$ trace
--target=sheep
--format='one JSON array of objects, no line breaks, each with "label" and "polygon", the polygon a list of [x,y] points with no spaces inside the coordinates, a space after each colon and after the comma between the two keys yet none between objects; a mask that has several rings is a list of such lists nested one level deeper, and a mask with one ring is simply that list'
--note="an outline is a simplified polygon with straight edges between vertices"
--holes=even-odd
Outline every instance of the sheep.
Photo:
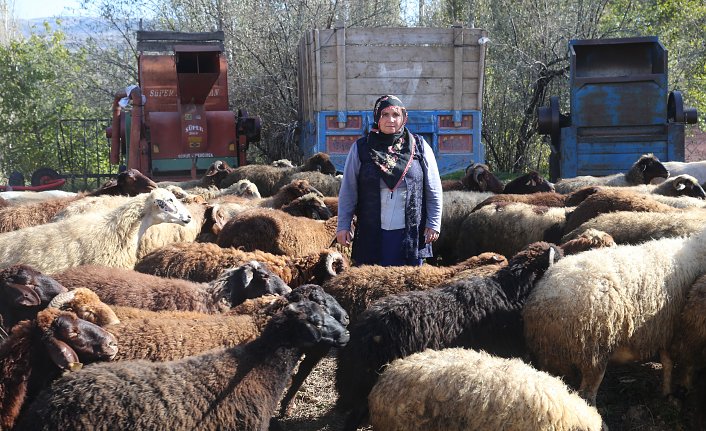
[{"label": "sheep", "polygon": [[333,214],[324,202],[324,200],[315,193],[309,193],[281,207],[281,210],[286,213],[298,217],[304,217],[315,220],[326,220],[332,217]]},{"label": "sheep", "polygon": [[293,163],[290,160],[286,159],[278,159],[280,160],[276,160],[271,163],[271,166],[275,167],[286,168],[293,168],[295,167]]},{"label": "sheep", "polygon": [[136,169],[129,169],[119,173],[115,179],[112,179],[98,189],[89,193],[88,196],[92,196],[111,195],[111,196],[120,195],[135,196],[142,193],[146,193],[157,187],[157,184]]},{"label": "sheep", "polygon": [[686,196],[701,199],[706,199],[706,193],[697,179],[690,175],[685,174],[681,174],[666,179],[665,181],[658,185],[647,185],[649,192],[653,194],[676,197],[681,196]]},{"label": "sheep", "polygon": [[230,167],[227,162],[220,160],[215,160],[209,167],[202,178],[182,181],[161,181],[156,184],[160,187],[166,188],[170,186],[177,186],[184,189],[190,189],[198,187],[202,187],[207,188],[211,186],[219,187],[223,179],[233,172],[234,168]]},{"label": "sheep", "polygon": [[530,194],[540,192],[550,192],[554,191],[554,185],[545,179],[536,171],[532,171],[522,175],[508,182],[504,187],[502,193],[505,194]]},{"label": "sheep", "polygon": [[40,394],[17,423],[16,430],[37,429],[125,429],[214,430],[219,429],[266,430],[287,381],[300,356],[302,348],[317,344],[344,345],[349,337],[347,330],[318,304],[304,300],[287,306],[270,320],[260,337],[246,344],[228,349],[219,349],[202,354],[171,362],[126,361],[91,365],[76,373],[60,378]]},{"label": "sheep", "polygon": [[518,202],[537,206],[556,207],[574,207],[591,195],[600,190],[600,188],[589,186],[567,194],[562,194],[555,192],[539,192],[527,194],[502,194],[492,195],[475,206],[472,211],[475,211],[485,206],[500,202]]},{"label": "sheep", "polygon": [[521,309],[527,295],[546,270],[561,258],[561,250],[553,244],[540,242],[532,244],[510,259],[507,266],[487,277],[470,277],[432,290],[408,292],[382,298],[368,307],[350,327],[351,336],[349,344],[339,352],[336,385],[339,395],[337,407],[346,410],[353,409],[346,419],[345,430],[354,430],[367,415],[367,397],[384,365],[395,359],[429,348],[437,349],[458,346],[487,349],[491,353],[506,356],[523,354]]},{"label": "sheep", "polygon": [[659,202],[651,198],[652,195],[636,193],[626,188],[614,188],[612,189],[602,189],[588,197],[582,202],[578,204],[574,210],[567,214],[566,221],[564,228],[566,232],[570,232],[578,226],[600,214],[609,212],[622,211],[661,212],[674,212],[675,208]]},{"label": "sheep", "polygon": [[699,184],[703,184],[706,183],[706,161],[702,160],[701,161],[689,162],[682,162],[674,161],[664,162],[663,164],[669,172],[671,176],[675,176],[683,174],[687,174],[696,178]]},{"label": "sheep", "polygon": [[592,249],[604,247],[613,247],[617,245],[613,237],[609,234],[603,231],[591,228],[584,231],[579,235],[572,239],[564,241],[560,244],[561,249],[563,250],[564,256],[568,256]]},{"label": "sheep", "polygon": [[600,413],[567,387],[560,379],[535,369],[518,359],[499,358],[482,351],[451,348],[438,351],[430,349],[396,360],[386,367],[369,395],[370,417],[374,429],[393,431],[412,431],[497,430],[516,431],[539,430],[572,431],[602,431],[603,423]]},{"label": "sheep", "polygon": [[79,216],[57,222],[27,228],[0,235],[0,269],[18,263],[29,264],[42,272],[51,273],[82,264],[98,264],[117,267],[132,268],[137,258],[137,250],[140,238],[149,226],[164,222],[186,224],[190,222],[191,216],[181,203],[170,192],[158,188],[150,192],[133,198],[123,206],[104,214]]},{"label": "sheep", "polygon": [[275,185],[275,189],[285,186],[289,182],[299,180],[306,180],[313,187],[320,192],[326,197],[337,197],[341,187],[342,177],[326,174],[316,171],[306,171],[304,172],[300,172],[284,178]]},{"label": "sheep", "polygon": [[222,313],[250,298],[270,294],[284,294],[291,290],[281,279],[268,270],[265,265],[252,261],[235,268],[224,270],[218,279],[210,283],[198,283],[177,279],[167,279],[130,270],[97,266],[82,266],[66,270],[51,276],[67,288],[86,287],[97,293],[102,300],[108,304],[148,309],[153,311],[166,310],[196,311],[204,313]]},{"label": "sheep", "polygon": [[223,268],[238,266],[253,260],[262,262],[288,285],[292,287],[307,283],[321,284],[349,267],[349,263],[340,252],[328,249],[324,249],[299,257],[281,256],[259,251],[247,252],[232,248],[223,248],[211,243],[175,243],[154,251],[137,262],[135,270],[143,273],[164,277],[172,277],[199,282],[208,282],[216,279]]},{"label": "sheep", "polygon": [[476,205],[494,194],[489,192],[448,191],[443,193],[443,203],[441,225],[441,231],[438,239],[432,244],[435,260],[443,260],[444,264],[451,264],[455,263],[460,259],[455,255],[456,249],[456,243],[460,230],[461,223],[471,212]]},{"label": "sheep", "polygon": [[354,319],[373,302],[388,295],[417,290],[427,290],[435,287],[447,279],[462,271],[468,270],[466,276],[477,275],[489,275],[507,264],[507,260],[504,256],[494,253],[484,253],[465,260],[456,265],[445,267],[438,267],[429,265],[417,266],[384,267],[377,265],[367,265],[351,268],[323,284],[324,290],[332,295],[348,312]]},{"label": "sheep", "polygon": [[688,289],[703,271],[706,252],[706,230],[687,238],[671,238],[649,241],[639,245],[628,245],[592,250],[566,257],[549,269],[530,295],[523,311],[527,344],[540,368],[572,380],[577,370],[580,374],[579,394],[595,406],[596,395],[609,361],[622,362],[648,359],[659,352],[664,371],[663,393],[668,395],[671,385],[671,361],[668,350],[677,318],[684,305]]},{"label": "sheep", "polygon": [[18,321],[34,318],[39,310],[44,309],[55,296],[67,291],[66,287],[28,265],[16,264],[0,271],[0,328],[8,332]]},{"label": "sheep", "polygon": [[83,363],[112,359],[117,352],[116,340],[109,332],[94,324],[78,318],[74,313],[53,308],[48,308],[41,311],[31,320],[24,320],[14,327],[10,336],[0,347],[0,415],[0,429],[11,429],[24,406],[32,401],[40,390],[48,385],[64,371],[75,371],[81,368]]},{"label": "sheep", "polygon": [[323,201],[327,208],[330,210],[332,217],[338,215],[338,199],[337,195],[336,197],[324,196]]},{"label": "sheep", "polygon": [[487,165],[479,163],[474,163],[466,168],[464,177],[459,180],[446,180],[442,181],[442,191],[457,191],[462,190],[480,192],[502,193],[504,187],[501,181],[495,175],[491,173]]},{"label": "sheep", "polygon": [[681,386],[690,392],[693,388],[694,374],[706,365],[706,336],[704,332],[706,328],[706,312],[706,276],[701,275],[689,289],[686,301],[674,330],[674,336],[670,348],[672,358],[681,374]]},{"label": "sheep", "polygon": [[238,167],[221,182],[220,188],[227,187],[241,179],[248,179],[254,183],[263,197],[271,196],[279,189],[275,186],[280,182],[289,183],[291,180],[291,176],[297,173],[307,171],[318,171],[324,174],[335,174],[336,169],[330,159],[329,155],[325,153],[316,153],[305,161],[303,165],[293,168],[281,168],[264,165],[250,165]]},{"label": "sheep", "polygon": [[202,187],[195,187],[188,189],[188,193],[180,187],[173,185],[164,186],[172,192],[176,189],[181,190],[182,193],[186,195],[188,194],[202,197],[206,202],[214,202],[235,197],[241,197],[245,199],[260,199],[261,197],[256,185],[246,179],[242,179],[226,188],[220,189],[215,186],[210,186],[206,188]]},{"label": "sheep", "polygon": [[640,157],[631,167],[626,173],[619,173],[602,177],[586,176],[581,176],[573,178],[563,179],[555,184],[555,191],[565,194],[586,186],[598,185],[623,187],[644,184],[649,184],[656,177],[669,178],[669,173],[663,164],[652,154],[645,154]]},{"label": "sheep", "polygon": [[111,181],[100,189],[90,193],[44,200],[15,206],[0,210],[0,232],[8,232],[27,227],[43,224],[53,220],[57,214],[71,205],[89,197],[104,195],[120,195],[133,196],[150,191],[156,187],[155,183],[135,169],[132,169],[119,174],[117,179]]},{"label": "sheep", "polygon": [[568,209],[561,207],[542,207],[518,203],[499,202],[482,208],[470,214],[462,223],[457,235],[457,239],[455,255],[462,259],[488,251],[496,252],[508,256],[512,256],[528,244],[537,241],[559,242],[563,233]]},{"label": "sheep", "polygon": [[651,194],[650,197],[655,200],[661,203],[671,206],[675,208],[683,209],[690,208],[706,208],[706,202],[702,199],[685,196],[674,197],[655,194]]},{"label": "sheep", "polygon": [[573,239],[590,229],[597,229],[611,235],[617,244],[638,244],[649,240],[672,237],[687,236],[700,232],[706,225],[706,211],[702,209],[664,213],[652,212],[639,212],[623,211],[601,214],[592,219],[585,222],[562,237],[562,241],[568,241]]},{"label": "sheep", "polygon": [[335,237],[337,217],[333,217],[325,221],[311,220],[306,218],[292,216],[281,211],[270,209],[254,209],[237,215],[226,224],[218,235],[217,244],[222,247],[239,247],[246,251],[259,250],[279,255],[300,256],[315,252],[330,245]]}]

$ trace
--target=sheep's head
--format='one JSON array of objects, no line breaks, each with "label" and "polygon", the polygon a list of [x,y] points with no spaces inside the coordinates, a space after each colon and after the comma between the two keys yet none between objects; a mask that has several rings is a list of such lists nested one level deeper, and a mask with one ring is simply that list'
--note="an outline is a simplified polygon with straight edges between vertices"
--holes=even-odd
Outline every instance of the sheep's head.
[{"label": "sheep's head", "polygon": [[626,174],[626,177],[631,184],[650,184],[653,179],[658,177],[667,178],[669,177],[669,173],[665,166],[661,163],[657,157],[652,154],[645,154],[640,157],[632,166]]},{"label": "sheep's head", "polygon": [[564,256],[561,248],[552,243],[544,242],[536,242],[529,245],[509,259],[507,268],[512,272],[516,274],[530,274],[536,277],[540,277],[551,266]]},{"label": "sheep's head", "polygon": [[96,293],[86,288],[76,288],[76,289],[57,295],[47,306],[62,310],[74,312],[80,318],[103,327],[120,323],[120,321],[114,311],[106,304],[102,302]]},{"label": "sheep's head", "polygon": [[75,313],[59,310],[55,308],[48,308],[37,314],[37,325],[42,333],[42,340],[51,359],[60,369],[74,371],[80,369],[83,362],[92,362],[100,360],[112,360],[118,352],[117,341],[114,336],[99,326],[77,317]]},{"label": "sheep's head", "polygon": [[595,186],[587,186],[589,187],[584,187],[571,193],[566,195],[565,204],[566,207],[573,207],[584,201],[588,197],[594,194],[600,190],[600,188]]},{"label": "sheep's head", "polygon": [[128,169],[118,175],[117,180],[118,188],[122,189],[120,194],[135,196],[142,193],[146,193],[158,187],[156,183],[136,169]]},{"label": "sheep's head", "polygon": [[290,202],[297,198],[311,193],[315,194],[323,199],[323,194],[315,188],[305,179],[298,179],[291,182],[283,187],[277,192],[277,196],[284,199],[286,202]]},{"label": "sheep's head", "polygon": [[237,182],[229,187],[227,191],[231,191],[234,195],[250,199],[258,199],[262,198],[256,185],[250,181],[246,179],[242,179]]},{"label": "sheep's head", "polygon": [[271,163],[271,166],[281,168],[294,168],[293,164],[290,160],[286,159],[278,159],[280,160],[276,160]]},{"label": "sheep's head", "polygon": [[554,185],[544,178],[536,171],[531,171],[507,183],[504,188],[503,193],[508,194],[528,194],[540,192],[549,192],[554,191]]},{"label": "sheep's head", "polygon": [[466,190],[484,192],[503,193],[503,186],[499,179],[495,175],[491,173],[487,165],[476,163],[467,167],[465,176],[460,180]]},{"label": "sheep's head", "polygon": [[191,221],[191,215],[184,205],[177,199],[173,193],[168,190],[162,188],[158,188],[151,191],[147,201],[147,208],[149,208],[149,215],[152,218],[153,224],[162,223],[175,223],[185,225]]},{"label": "sheep's head", "polygon": [[328,313],[344,326],[347,326],[350,322],[349,316],[345,309],[341,306],[333,296],[323,290],[321,286],[314,284],[305,284],[295,288],[285,296],[290,303],[299,302],[305,300],[312,301],[324,307]]},{"label": "sheep's head", "polygon": [[301,168],[301,171],[317,171],[323,173],[323,174],[334,175],[336,174],[336,170],[335,165],[331,162],[329,154],[324,153],[320,152],[315,154],[305,161]]},{"label": "sheep's head", "polygon": [[206,187],[213,185],[219,187],[222,180],[227,176],[234,171],[234,168],[230,167],[225,161],[217,160],[210,165],[204,176],[201,181],[203,186]]},{"label": "sheep's head", "polygon": [[326,249],[317,254],[318,261],[314,266],[311,279],[307,281],[317,284],[322,284],[332,278],[339,274],[349,267],[349,263],[347,258],[339,252],[331,249]]},{"label": "sheep's head", "polygon": [[343,347],[350,340],[350,335],[346,327],[328,313],[326,309],[315,302],[307,300],[291,303],[274,316],[263,332],[264,337],[266,332],[275,331],[282,336],[281,332],[285,331],[290,334],[287,338],[292,344],[301,347],[309,347],[319,343],[339,347]]},{"label": "sheep's head", "polygon": [[612,236],[605,232],[593,228],[589,228],[578,236],[577,237],[562,244],[561,247],[565,256],[575,254],[595,248],[608,247],[614,247],[616,244]]},{"label": "sheep's head", "polygon": [[284,295],[290,292],[291,288],[278,276],[271,271],[262,263],[255,261],[251,261],[241,266],[225,270],[214,283],[217,287],[216,291],[221,301],[223,308],[230,308],[239,304],[247,299],[259,297],[265,295]]},{"label": "sheep's head", "polygon": [[45,308],[56,295],[68,290],[52,278],[43,274],[31,266],[18,264],[0,271],[0,303],[8,308],[6,312],[13,314],[2,316],[2,321],[9,325],[23,319],[33,319],[38,310]]},{"label": "sheep's head", "polygon": [[308,193],[283,206],[281,210],[293,216],[305,217],[316,220],[327,220],[333,216],[331,210],[327,207],[322,198],[315,193]]},{"label": "sheep's head", "polygon": [[687,196],[702,199],[706,198],[706,194],[696,178],[690,175],[683,174],[669,179],[664,183],[671,187],[670,195],[677,196]]}]

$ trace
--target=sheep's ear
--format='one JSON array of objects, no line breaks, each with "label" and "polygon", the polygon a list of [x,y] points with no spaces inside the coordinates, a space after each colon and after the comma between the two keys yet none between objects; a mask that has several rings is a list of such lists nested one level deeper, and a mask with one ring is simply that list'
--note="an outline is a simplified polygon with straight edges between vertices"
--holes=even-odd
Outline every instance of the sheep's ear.
[{"label": "sheep's ear", "polygon": [[212,211],[212,218],[214,222],[214,225],[212,229],[213,233],[217,234],[221,231],[223,227],[228,221],[225,213],[219,205],[214,205]]},{"label": "sheep's ear", "polygon": [[246,288],[249,286],[252,281],[253,277],[253,270],[248,266],[246,266],[242,268],[241,274],[243,286]]},{"label": "sheep's ear", "polygon": [[6,282],[7,292],[10,299],[10,302],[17,306],[31,307],[40,305],[41,299],[35,290],[31,287],[24,284]]},{"label": "sheep's ear", "polygon": [[549,250],[549,266],[551,266],[555,263],[556,251],[554,247],[550,247]]},{"label": "sheep's ear", "polygon": [[77,371],[81,369],[82,365],[79,361],[77,354],[69,345],[64,342],[53,337],[51,337],[46,342],[46,347],[50,357],[57,367],[58,367],[62,370]]},{"label": "sheep's ear", "polygon": [[686,186],[685,182],[681,181],[677,181],[676,183],[675,181],[675,189],[678,191],[684,190],[686,187]]}]

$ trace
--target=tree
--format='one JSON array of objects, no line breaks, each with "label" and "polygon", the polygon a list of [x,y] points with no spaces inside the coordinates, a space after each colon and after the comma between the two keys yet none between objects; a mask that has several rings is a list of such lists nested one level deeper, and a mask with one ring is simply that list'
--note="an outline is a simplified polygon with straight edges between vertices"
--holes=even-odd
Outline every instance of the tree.
[{"label": "tree", "polygon": [[57,134],[60,118],[88,117],[96,112],[81,101],[82,88],[85,52],[81,50],[71,52],[64,44],[64,34],[59,31],[51,31],[49,24],[45,23],[44,34],[35,33],[27,39],[15,39],[0,47],[0,82],[4,82],[0,89],[0,151],[3,156],[1,167],[5,177],[14,169],[28,175],[40,166],[58,167]]}]

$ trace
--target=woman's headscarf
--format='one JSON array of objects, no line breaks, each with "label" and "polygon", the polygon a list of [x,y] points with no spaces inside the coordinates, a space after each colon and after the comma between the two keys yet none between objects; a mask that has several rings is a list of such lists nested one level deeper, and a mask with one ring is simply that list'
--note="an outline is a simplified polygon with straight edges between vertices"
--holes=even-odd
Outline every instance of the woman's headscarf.
[{"label": "woman's headscarf", "polygon": [[380,169],[381,177],[390,190],[394,190],[402,180],[408,169],[414,156],[414,146],[410,145],[410,134],[405,126],[397,134],[386,134],[381,132],[378,125],[383,109],[392,106],[400,106],[404,117],[403,122],[407,122],[407,112],[400,99],[392,95],[385,95],[376,100],[373,110],[374,124],[368,136],[368,144],[371,157],[373,162]]}]

